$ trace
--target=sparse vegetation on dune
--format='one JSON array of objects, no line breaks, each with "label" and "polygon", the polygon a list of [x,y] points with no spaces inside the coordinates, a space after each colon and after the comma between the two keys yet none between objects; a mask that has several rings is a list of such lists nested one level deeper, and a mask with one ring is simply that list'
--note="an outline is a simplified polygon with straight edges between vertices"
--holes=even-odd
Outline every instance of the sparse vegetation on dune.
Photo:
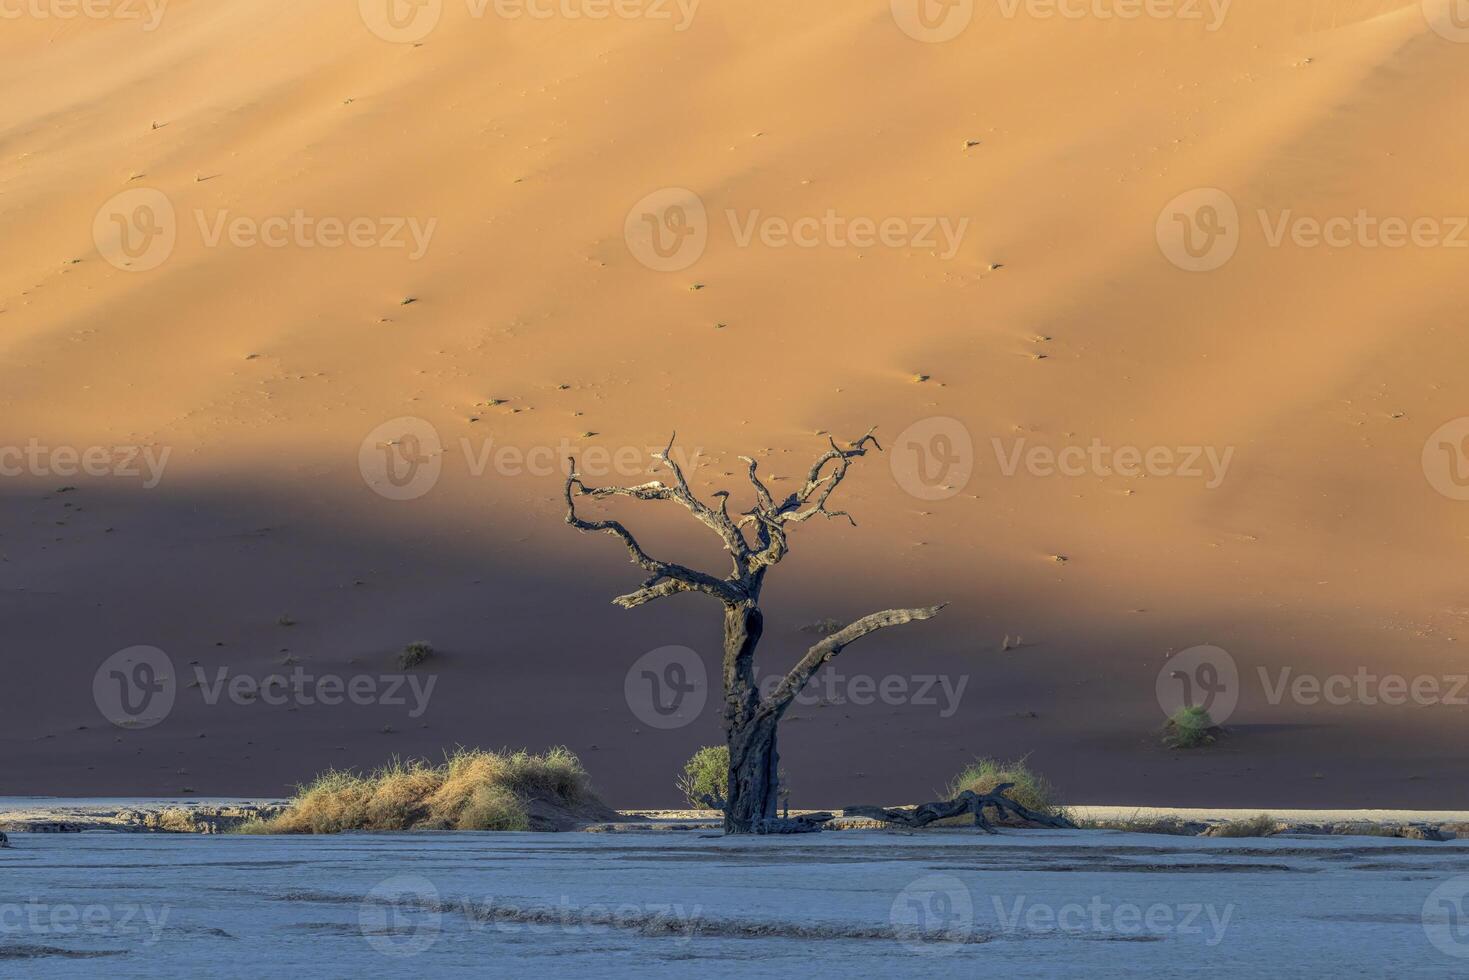
[{"label": "sparse vegetation on dune", "polygon": [[403,670],[409,670],[423,663],[433,655],[434,651],[432,645],[425,641],[416,641],[407,645],[399,654],[399,667]]},{"label": "sparse vegetation on dune", "polygon": [[[1054,802],[1054,789],[1046,779],[1029,768],[1024,758],[1010,762],[1002,762],[992,758],[979,758],[967,766],[950,784],[946,791],[946,799],[953,799],[966,790],[982,795],[990,793],[1001,784],[1010,783],[1014,786],[1006,792],[1007,796],[1031,810],[1050,816],[1066,816],[1065,810]],[[969,818],[953,818],[957,821],[967,822]]]},{"label": "sparse vegetation on dune", "polygon": [[[675,783],[688,806],[693,809],[711,809],[721,811],[725,808],[728,783],[729,750],[727,745],[701,747],[687,762]],[[777,775],[780,781],[779,798],[782,805],[789,807],[788,775],[782,767]]]},{"label": "sparse vegetation on dune", "polygon": [[336,833],[347,831],[456,830],[520,831],[558,829],[581,818],[603,819],[609,812],[591,789],[589,778],[576,756],[562,747],[541,754],[458,749],[439,766],[420,760],[395,760],[374,772],[329,771],[300,788],[286,811],[273,819],[252,822],[240,828],[240,832],[269,834]]},{"label": "sparse vegetation on dune", "polygon": [[1209,825],[1200,821],[1191,821],[1177,816],[1167,815],[1147,816],[1140,812],[1128,817],[1101,819],[1080,819],[1076,821],[1079,828],[1089,830],[1111,830],[1130,833],[1155,834],[1175,836],[1196,836],[1206,830]]},{"label": "sparse vegetation on dune", "polygon": [[1280,827],[1279,821],[1264,813],[1252,817],[1236,819],[1212,827],[1206,832],[1207,836],[1226,838],[1264,837],[1273,835]]},{"label": "sparse vegetation on dune", "polygon": [[708,746],[698,750],[685,764],[683,771],[677,781],[677,785],[689,808],[723,810],[728,777],[729,755],[728,746]]},{"label": "sparse vegetation on dune", "polygon": [[1201,747],[1213,743],[1222,731],[1213,721],[1208,711],[1201,706],[1189,706],[1178,709],[1165,724],[1163,738],[1168,747],[1176,749],[1185,749]]}]

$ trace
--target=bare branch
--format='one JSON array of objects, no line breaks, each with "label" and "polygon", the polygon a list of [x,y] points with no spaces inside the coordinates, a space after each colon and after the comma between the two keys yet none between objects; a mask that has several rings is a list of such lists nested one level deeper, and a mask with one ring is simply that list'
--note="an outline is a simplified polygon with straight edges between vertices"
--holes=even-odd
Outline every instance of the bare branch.
[{"label": "bare branch", "polygon": [[736,561],[736,568],[749,551],[748,545],[722,503],[719,510],[713,510],[697,498],[691,489],[681,468],[671,454],[676,436],[675,432],[664,450],[655,454],[655,458],[662,462],[674,478],[674,486],[669,489],[668,499],[677,500],[698,520],[717,534]]},{"label": "bare branch", "polygon": [[869,615],[828,636],[810,648],[804,657],[791,670],[772,694],[761,703],[758,714],[780,716],[812,676],[826,663],[837,656],[848,645],[873,632],[890,627],[934,618],[945,605],[912,609],[887,610]]},{"label": "bare branch", "polygon": [[675,490],[654,482],[631,488],[589,488],[579,479],[573,459],[563,492],[567,506],[566,523],[584,532],[605,532],[620,539],[628,551],[631,561],[652,575],[639,591],[618,598],[613,601],[629,609],[665,596],[687,591],[698,591],[715,596],[728,603],[740,601],[741,594],[733,584],[675,563],[662,561],[649,556],[631,533],[620,522],[613,520],[584,520],[575,511],[575,493],[589,497],[628,496],[647,500],[676,499]]},{"label": "bare branch", "polygon": [[757,461],[751,457],[741,455],[740,459],[748,464],[748,478],[756,492],[758,508],[768,511],[773,511],[775,506],[772,496],[757,474]]},{"label": "bare branch", "polygon": [[[831,449],[818,459],[812,467],[804,487],[783,506],[781,520],[785,522],[802,522],[819,513],[828,517],[846,517],[855,527],[855,521],[845,512],[826,512],[826,502],[845,476],[852,460],[866,455],[869,442],[881,452],[881,447],[874,435],[875,426],[844,450],[837,445],[834,439],[829,439]],[[823,477],[822,470],[834,460],[838,465]],[[805,511],[799,509],[812,501],[814,495],[815,503]]]},{"label": "bare branch", "polygon": [[[749,465],[749,478],[757,493],[757,505],[738,522],[741,529],[753,523],[758,528],[758,549],[748,556],[746,564],[752,570],[777,564],[788,552],[788,541],[784,528],[786,524],[803,522],[818,515],[828,518],[845,518],[855,527],[856,521],[846,511],[829,511],[826,506],[828,499],[845,477],[852,460],[867,455],[869,444],[881,451],[881,447],[874,435],[875,426],[844,450],[829,436],[830,449],[814,462],[802,487],[777,505],[757,475],[755,460],[741,456]],[[828,472],[824,472],[831,463],[837,464]]]}]

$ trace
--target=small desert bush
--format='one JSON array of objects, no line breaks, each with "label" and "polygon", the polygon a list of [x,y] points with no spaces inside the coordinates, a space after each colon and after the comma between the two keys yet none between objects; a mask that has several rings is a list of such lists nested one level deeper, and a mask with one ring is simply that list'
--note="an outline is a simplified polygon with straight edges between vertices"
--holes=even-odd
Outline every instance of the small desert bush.
[{"label": "small desert bush", "polygon": [[1110,830],[1130,833],[1155,834],[1178,836],[1197,836],[1206,826],[1200,822],[1186,820],[1177,816],[1167,815],[1148,816],[1138,812],[1126,817],[1081,819],[1075,821],[1079,829],[1096,830]]},{"label": "small desert bush", "polygon": [[352,830],[390,831],[416,829],[513,831],[529,829],[528,801],[542,799],[569,806],[594,799],[587,775],[577,758],[568,749],[556,748],[540,756],[523,751],[498,753],[460,748],[437,767],[421,760],[396,761],[368,774],[332,770],[299,788],[288,809],[276,818],[242,825],[241,833],[335,833]]},{"label": "small desert bush", "polygon": [[[682,775],[677,779],[677,786],[689,807],[695,809],[722,809],[728,785],[729,752],[727,746],[708,746],[698,750],[685,764]],[[704,797],[714,800],[712,805]]]},{"label": "small desert bush", "polygon": [[1269,837],[1278,829],[1279,823],[1268,815],[1263,813],[1252,817],[1235,819],[1213,827],[1208,832],[1208,836],[1227,838]]},{"label": "small desert bush", "polygon": [[[952,799],[967,789],[983,796],[1003,783],[1015,784],[1005,795],[1031,810],[1048,815],[1064,815],[1064,811],[1054,801],[1054,789],[1045,778],[1029,769],[1024,758],[1011,762],[1003,762],[990,758],[979,758],[969,765],[953,780],[945,792],[945,799]],[[972,823],[972,818],[966,816],[955,820]]]},{"label": "small desert bush", "polygon": [[1217,729],[1207,710],[1200,706],[1180,707],[1169,719],[1164,728],[1164,742],[1168,747],[1178,749],[1188,749],[1210,744],[1215,741]]},{"label": "small desert bush", "polygon": [[409,670],[421,664],[429,658],[434,652],[431,644],[424,641],[416,641],[407,645],[399,655],[399,665],[401,670]]}]

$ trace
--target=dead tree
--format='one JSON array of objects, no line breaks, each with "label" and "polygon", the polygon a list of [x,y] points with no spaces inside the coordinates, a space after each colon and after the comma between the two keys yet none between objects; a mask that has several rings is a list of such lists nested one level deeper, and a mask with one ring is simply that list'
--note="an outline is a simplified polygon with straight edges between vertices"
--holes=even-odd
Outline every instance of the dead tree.
[{"label": "dead tree", "polygon": [[965,790],[951,800],[927,803],[911,808],[885,808],[874,806],[849,806],[842,811],[845,817],[862,817],[912,828],[924,827],[936,821],[972,813],[976,827],[990,834],[998,833],[984,816],[985,808],[994,808],[998,818],[1002,819],[1008,813],[1024,822],[1049,828],[1076,829],[1074,824],[1064,816],[1037,812],[1004,795],[1006,791],[1013,788],[1014,783],[1001,783],[988,793],[979,795],[970,790]]},{"label": "dead tree", "polygon": [[[589,487],[581,479],[572,460],[565,485],[566,522],[581,531],[609,533],[621,540],[633,563],[649,574],[638,590],[615,598],[612,602],[629,610],[669,596],[692,592],[711,596],[723,604],[723,721],[730,758],[724,822],[725,833],[759,833],[789,830],[777,816],[778,778],[777,725],[796,696],[817,671],[850,644],[875,631],[933,617],[943,606],[889,610],[868,615],[830,634],[810,648],[768,697],[759,696],[753,659],[765,625],[759,602],[767,571],[787,556],[790,527],[816,517],[853,519],[845,512],[828,510],[826,505],[853,461],[880,447],[871,430],[844,449],[830,438],[830,448],[815,461],[800,489],[778,501],[758,475],[756,460],[743,456],[754,497],[753,507],[736,515],[729,512],[730,492],[718,491],[714,507],[697,498],[671,453],[673,441],[655,458],[669,473],[671,483],[656,481],[630,487]],[[723,578],[649,556],[624,525],[615,520],[585,520],[576,514],[576,498],[628,497],[643,501],[675,501],[718,536],[733,565]]]}]

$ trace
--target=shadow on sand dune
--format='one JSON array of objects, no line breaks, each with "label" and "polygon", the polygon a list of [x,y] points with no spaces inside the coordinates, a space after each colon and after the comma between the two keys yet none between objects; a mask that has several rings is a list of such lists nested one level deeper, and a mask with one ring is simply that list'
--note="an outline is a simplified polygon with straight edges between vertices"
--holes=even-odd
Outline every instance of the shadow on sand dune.
[{"label": "shadow on sand dune", "polygon": [[[0,603],[9,671],[0,691],[0,739],[7,795],[277,795],[324,768],[378,765],[393,755],[435,757],[455,745],[540,748],[563,743],[581,756],[607,801],[621,807],[677,804],[675,771],[698,746],[719,742],[717,692],[691,692],[705,704],[664,728],[628,704],[629,669],[650,650],[676,645],[695,650],[707,677],[717,677],[719,618],[710,601],[684,596],[629,613],[608,604],[639,581],[616,542],[572,533],[554,502],[481,528],[459,528],[429,507],[398,523],[360,519],[343,502],[302,490],[220,483],[146,492],[114,484],[83,483],[62,493],[54,485],[10,485],[0,499]],[[813,539],[773,575],[767,595],[766,673],[788,666],[814,638],[800,626],[937,595],[954,603],[939,620],[854,646],[794,709],[782,733],[783,754],[797,806],[859,800],[894,802],[928,796],[975,755],[1024,756],[1074,802],[1144,804],[1357,805],[1365,781],[1378,786],[1374,802],[1405,806],[1469,805],[1463,765],[1422,727],[1383,728],[1378,714],[1258,723],[1247,706],[1217,750],[1171,753],[1158,746],[1153,682],[1162,656],[1185,631],[1158,616],[1124,634],[1012,603],[1004,608],[939,577],[886,584],[845,558],[840,536]],[[117,727],[101,716],[93,680],[108,657],[139,644],[165,651],[175,675],[174,707],[154,727]],[[1001,653],[998,623],[1046,616],[1044,642]],[[417,639],[432,643],[433,657],[405,674],[397,654]],[[249,693],[254,682],[300,674],[299,688]],[[339,704],[323,704],[323,678],[340,677]],[[692,543],[655,524],[667,547],[692,551]],[[359,684],[362,704],[343,694]]]}]

